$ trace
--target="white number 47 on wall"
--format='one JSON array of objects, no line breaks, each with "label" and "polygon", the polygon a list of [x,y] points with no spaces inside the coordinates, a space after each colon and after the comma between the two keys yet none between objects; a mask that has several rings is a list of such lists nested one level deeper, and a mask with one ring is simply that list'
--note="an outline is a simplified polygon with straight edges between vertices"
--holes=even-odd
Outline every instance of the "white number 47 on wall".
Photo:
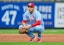
[{"label": "white number 47 on wall", "polygon": [[[17,11],[13,10],[9,11],[6,11],[2,17],[1,21],[4,22],[5,22],[6,26],[7,24],[8,26],[11,21],[11,25],[14,25],[15,20],[17,13]],[[12,15],[12,19],[10,19],[10,17],[8,16]]]}]

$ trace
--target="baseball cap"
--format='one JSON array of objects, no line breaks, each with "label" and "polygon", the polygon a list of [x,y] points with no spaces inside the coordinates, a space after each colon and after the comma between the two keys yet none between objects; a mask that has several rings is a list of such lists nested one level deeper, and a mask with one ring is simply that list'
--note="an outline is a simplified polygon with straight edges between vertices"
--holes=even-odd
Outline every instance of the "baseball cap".
[{"label": "baseball cap", "polygon": [[34,3],[30,3],[29,2],[28,7],[33,7],[34,9]]}]

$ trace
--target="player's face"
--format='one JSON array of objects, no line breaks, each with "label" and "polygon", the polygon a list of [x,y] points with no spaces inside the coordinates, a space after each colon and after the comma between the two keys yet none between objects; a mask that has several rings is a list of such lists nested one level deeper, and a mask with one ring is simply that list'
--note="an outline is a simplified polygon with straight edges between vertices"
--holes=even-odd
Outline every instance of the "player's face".
[{"label": "player's face", "polygon": [[29,12],[33,12],[34,8],[32,7],[28,7]]}]

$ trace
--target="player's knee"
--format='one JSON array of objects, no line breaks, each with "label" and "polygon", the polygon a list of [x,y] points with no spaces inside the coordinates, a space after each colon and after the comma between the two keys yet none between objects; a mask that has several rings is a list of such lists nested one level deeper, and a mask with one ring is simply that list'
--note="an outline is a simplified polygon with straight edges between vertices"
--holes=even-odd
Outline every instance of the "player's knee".
[{"label": "player's knee", "polygon": [[39,32],[43,32],[44,30],[42,26],[36,26],[35,29],[36,30]]},{"label": "player's knee", "polygon": [[43,28],[40,26],[35,27],[36,30],[41,30]]},{"label": "player's knee", "polygon": [[20,24],[19,29],[23,27],[23,25],[21,25]]},{"label": "player's knee", "polygon": [[21,24],[19,27],[19,34],[21,34],[21,31],[23,26]]}]

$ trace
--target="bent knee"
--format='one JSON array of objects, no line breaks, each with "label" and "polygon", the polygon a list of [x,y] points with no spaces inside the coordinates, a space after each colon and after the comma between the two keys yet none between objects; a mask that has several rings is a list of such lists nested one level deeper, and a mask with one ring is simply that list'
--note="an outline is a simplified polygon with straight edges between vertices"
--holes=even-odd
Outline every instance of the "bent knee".
[{"label": "bent knee", "polygon": [[19,29],[24,27],[22,26],[24,25],[21,25],[20,24]]},{"label": "bent knee", "polygon": [[43,32],[44,31],[44,27],[42,26],[36,26],[35,29],[36,30],[39,32]]},{"label": "bent knee", "polygon": [[42,29],[44,27],[40,26],[36,26],[35,29],[38,30]]}]

